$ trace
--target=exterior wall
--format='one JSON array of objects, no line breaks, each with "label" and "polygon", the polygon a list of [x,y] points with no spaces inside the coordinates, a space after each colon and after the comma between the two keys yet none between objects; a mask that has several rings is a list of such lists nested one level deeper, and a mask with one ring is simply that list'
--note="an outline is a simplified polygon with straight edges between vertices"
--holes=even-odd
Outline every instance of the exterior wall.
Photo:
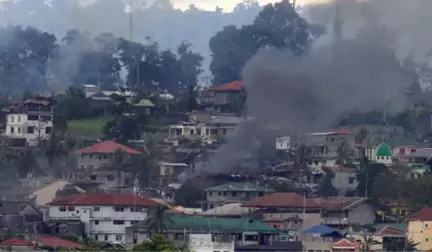
[{"label": "exterior wall", "polygon": [[[18,114],[8,114],[6,117],[7,122],[6,125],[5,135],[9,137],[16,138],[25,138],[29,146],[35,146],[38,144],[38,140],[45,140],[50,139],[52,133],[53,127],[53,117],[52,113],[46,113],[40,114],[26,114],[22,113]],[[29,120],[29,116],[32,117],[38,117],[34,120]]]},{"label": "exterior wall", "polygon": [[291,137],[287,136],[286,137],[282,137],[276,138],[276,149],[279,150],[290,150],[291,148]]},{"label": "exterior wall", "polygon": [[189,138],[194,139],[192,138],[211,139],[216,139],[219,137],[228,137],[233,135],[235,131],[235,127],[229,126],[214,126],[205,124],[199,125],[201,124],[196,124],[192,125],[174,125],[170,126],[169,131],[169,137],[173,138],[182,137]]},{"label": "exterior wall", "polygon": [[80,169],[97,169],[103,167],[107,167],[111,165],[112,161],[112,154],[79,154],[81,155],[77,155],[77,168]]},{"label": "exterior wall", "polygon": [[332,237],[320,237],[318,233],[318,235],[310,234],[303,234],[302,237],[303,251],[307,252],[312,251],[317,251],[328,252],[332,251],[332,247],[333,239]]},{"label": "exterior wall", "polygon": [[210,209],[214,207],[223,205],[227,203],[238,203],[245,202],[273,193],[271,192],[267,192],[261,191],[263,192],[255,191],[208,191],[206,192],[207,196],[207,203],[209,204],[206,206]]},{"label": "exterior wall", "polygon": [[355,172],[351,172],[337,171],[339,172],[334,172],[334,177],[332,181],[332,184],[339,192],[354,191],[356,190],[358,183]]},{"label": "exterior wall", "polygon": [[101,188],[107,189],[116,187],[121,186],[132,186],[134,177],[132,172],[125,172],[123,171],[119,172],[115,170],[105,170],[107,169],[101,170],[93,169],[91,170],[81,170],[69,172],[66,176],[68,180],[75,181],[86,181],[90,182],[99,183]]},{"label": "exterior wall", "polygon": [[[142,207],[124,206],[122,211],[115,211],[115,209],[120,210],[118,207],[108,206],[71,206],[67,207],[51,206],[48,209],[48,217],[52,220],[79,220],[84,223],[86,232],[93,238],[102,241],[107,241],[116,243],[125,242],[125,234],[126,230],[125,228],[134,224],[139,221],[145,220],[147,216],[147,209]],[[132,209],[136,209],[138,211],[133,211]]]},{"label": "exterior wall", "polygon": [[412,240],[415,243],[419,243],[416,247],[417,250],[422,251],[426,251],[432,249],[432,221],[409,221],[408,226],[408,240]]},{"label": "exterior wall", "polygon": [[349,211],[348,216],[348,220],[349,224],[362,225],[374,224],[375,222],[375,213],[374,209],[371,205],[365,204],[360,204],[355,207]]}]

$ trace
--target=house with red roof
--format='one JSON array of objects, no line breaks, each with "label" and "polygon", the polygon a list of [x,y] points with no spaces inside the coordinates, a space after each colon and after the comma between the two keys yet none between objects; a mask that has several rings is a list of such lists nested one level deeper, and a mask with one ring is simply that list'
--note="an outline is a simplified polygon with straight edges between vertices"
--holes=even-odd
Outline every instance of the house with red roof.
[{"label": "house with red roof", "polygon": [[104,189],[132,186],[134,178],[131,172],[127,172],[123,171],[119,172],[118,167],[113,167],[114,156],[117,150],[122,151],[127,158],[133,155],[141,155],[143,152],[113,141],[103,141],[81,149],[76,150],[72,153],[76,156],[77,164],[77,168],[66,175],[66,179],[76,182],[86,182],[93,183]]},{"label": "house with red roof", "polygon": [[197,100],[199,105],[208,111],[217,112],[221,112],[225,113],[234,112],[232,105],[232,101],[235,95],[243,91],[245,87],[244,82],[240,81],[235,81],[233,82],[227,83],[215,86],[209,89],[200,92]]},{"label": "house with red roof", "polygon": [[404,222],[408,224],[407,232],[408,240],[410,240],[414,243],[417,243],[416,249],[420,251],[426,251],[432,249],[432,207],[425,207],[418,211],[410,214],[407,216]]},{"label": "house with red roof", "polygon": [[159,203],[149,198],[131,194],[79,194],[57,199],[47,204],[48,208],[48,217],[50,221],[68,221],[72,222],[81,221],[84,225],[86,235],[98,241],[103,241],[117,243],[121,243],[125,241],[125,228],[138,222],[146,219],[149,207],[158,205]]},{"label": "house with red roof", "polygon": [[67,249],[80,249],[84,247],[81,244],[53,236],[41,236],[29,240],[17,238],[11,238],[0,242],[0,246],[6,250],[10,249],[12,251],[23,251],[52,250],[56,250],[60,248]]}]

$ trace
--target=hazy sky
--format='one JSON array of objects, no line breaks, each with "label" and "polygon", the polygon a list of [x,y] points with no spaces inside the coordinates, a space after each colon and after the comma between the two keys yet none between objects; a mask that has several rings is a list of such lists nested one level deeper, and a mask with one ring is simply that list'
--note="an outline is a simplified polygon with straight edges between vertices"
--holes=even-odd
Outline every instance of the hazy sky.
[{"label": "hazy sky", "polygon": [[[242,1],[240,0],[172,0],[172,3],[173,1],[175,7],[183,9],[188,7],[190,4],[194,4],[196,7],[210,10],[214,10],[216,6],[218,6],[222,8],[226,11],[227,11],[231,10],[234,6],[240,2]],[[316,2],[324,2],[329,0],[297,0],[297,4],[304,4]],[[259,0],[257,1],[261,4],[265,4],[272,3],[280,1],[281,0]]]}]

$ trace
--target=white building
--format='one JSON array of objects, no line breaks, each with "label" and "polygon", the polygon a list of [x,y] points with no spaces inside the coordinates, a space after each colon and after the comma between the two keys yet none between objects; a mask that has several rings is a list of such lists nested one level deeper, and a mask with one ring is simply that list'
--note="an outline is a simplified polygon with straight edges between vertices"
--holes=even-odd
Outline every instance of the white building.
[{"label": "white building", "polygon": [[29,99],[18,104],[14,104],[1,110],[7,113],[5,135],[14,139],[24,139],[27,146],[37,146],[40,141],[50,139],[53,131],[53,105],[50,100],[43,98],[37,98],[33,99]]},{"label": "white building", "polygon": [[145,220],[147,216],[148,208],[159,203],[151,199],[131,194],[78,194],[55,200],[48,204],[48,218],[51,220],[80,220],[84,224],[86,234],[97,241],[104,241],[116,243],[124,243],[126,227],[130,226],[138,222]]},{"label": "white building", "polygon": [[287,151],[291,149],[292,148],[291,143],[291,137],[287,136],[283,137],[276,138],[276,150],[283,150]]}]

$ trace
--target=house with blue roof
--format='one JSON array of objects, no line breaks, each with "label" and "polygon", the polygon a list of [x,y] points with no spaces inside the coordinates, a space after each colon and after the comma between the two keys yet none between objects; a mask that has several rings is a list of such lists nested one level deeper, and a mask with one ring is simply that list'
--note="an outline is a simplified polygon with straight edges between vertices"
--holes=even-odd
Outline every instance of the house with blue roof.
[{"label": "house with blue roof", "polygon": [[328,226],[324,225],[317,225],[303,231],[302,240],[304,251],[319,251],[328,252],[332,251],[332,244],[336,241],[342,239],[342,234],[336,230]]}]

